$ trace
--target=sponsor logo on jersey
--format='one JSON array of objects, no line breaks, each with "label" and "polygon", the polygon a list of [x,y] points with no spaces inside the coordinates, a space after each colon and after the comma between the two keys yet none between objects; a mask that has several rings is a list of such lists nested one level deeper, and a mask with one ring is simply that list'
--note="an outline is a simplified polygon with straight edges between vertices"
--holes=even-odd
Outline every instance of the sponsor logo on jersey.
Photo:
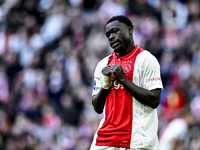
[{"label": "sponsor logo on jersey", "polygon": [[153,77],[155,78],[146,79],[146,82],[156,81],[160,80],[161,82],[161,78],[159,77]]}]

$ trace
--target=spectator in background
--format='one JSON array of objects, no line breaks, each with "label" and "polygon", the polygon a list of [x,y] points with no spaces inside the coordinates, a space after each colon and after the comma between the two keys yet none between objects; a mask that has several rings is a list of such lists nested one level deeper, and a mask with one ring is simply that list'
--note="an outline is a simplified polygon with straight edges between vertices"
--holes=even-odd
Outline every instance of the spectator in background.
[{"label": "spectator in background", "polygon": [[181,143],[186,135],[189,129],[192,125],[193,121],[192,115],[190,109],[183,109],[178,118],[173,119],[170,123],[168,123],[160,134],[159,139],[160,150],[176,150],[181,147]]}]

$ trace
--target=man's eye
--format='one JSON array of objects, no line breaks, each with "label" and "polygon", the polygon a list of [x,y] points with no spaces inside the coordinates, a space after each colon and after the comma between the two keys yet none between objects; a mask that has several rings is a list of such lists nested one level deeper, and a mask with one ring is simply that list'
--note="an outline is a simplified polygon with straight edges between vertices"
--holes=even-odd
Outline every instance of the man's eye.
[{"label": "man's eye", "polygon": [[114,29],[113,32],[116,33],[120,30],[117,29]]},{"label": "man's eye", "polygon": [[111,34],[106,34],[107,37],[111,36],[109,35]]}]

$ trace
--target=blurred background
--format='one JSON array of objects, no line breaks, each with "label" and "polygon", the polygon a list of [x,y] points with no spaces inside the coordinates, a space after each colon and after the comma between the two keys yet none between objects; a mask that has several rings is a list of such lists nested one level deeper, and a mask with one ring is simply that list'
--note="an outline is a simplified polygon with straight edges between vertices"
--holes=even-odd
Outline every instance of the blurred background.
[{"label": "blurred background", "polygon": [[179,149],[184,150],[200,150],[200,35],[200,2],[197,0],[0,0],[0,150],[88,150],[102,115],[95,114],[91,102],[91,96],[93,85],[93,75],[97,62],[112,52],[104,33],[105,22],[114,15],[125,15],[130,18],[134,25],[134,35],[135,43],[141,47],[150,51],[158,60],[161,66],[161,71],[164,88],[162,92],[161,102],[158,108],[159,122],[158,135],[168,123],[179,116],[181,110],[187,106],[191,108],[193,119],[193,123],[179,145]]}]

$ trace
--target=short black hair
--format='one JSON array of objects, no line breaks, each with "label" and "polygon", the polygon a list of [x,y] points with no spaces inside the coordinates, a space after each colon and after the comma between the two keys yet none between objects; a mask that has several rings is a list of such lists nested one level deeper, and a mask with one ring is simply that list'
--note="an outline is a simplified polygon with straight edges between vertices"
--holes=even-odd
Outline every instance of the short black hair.
[{"label": "short black hair", "polygon": [[116,15],[118,16],[114,16],[107,21],[106,25],[111,22],[117,20],[120,22],[125,23],[127,26],[132,28],[133,30],[133,25],[129,18],[125,17],[127,16],[120,15]]}]

